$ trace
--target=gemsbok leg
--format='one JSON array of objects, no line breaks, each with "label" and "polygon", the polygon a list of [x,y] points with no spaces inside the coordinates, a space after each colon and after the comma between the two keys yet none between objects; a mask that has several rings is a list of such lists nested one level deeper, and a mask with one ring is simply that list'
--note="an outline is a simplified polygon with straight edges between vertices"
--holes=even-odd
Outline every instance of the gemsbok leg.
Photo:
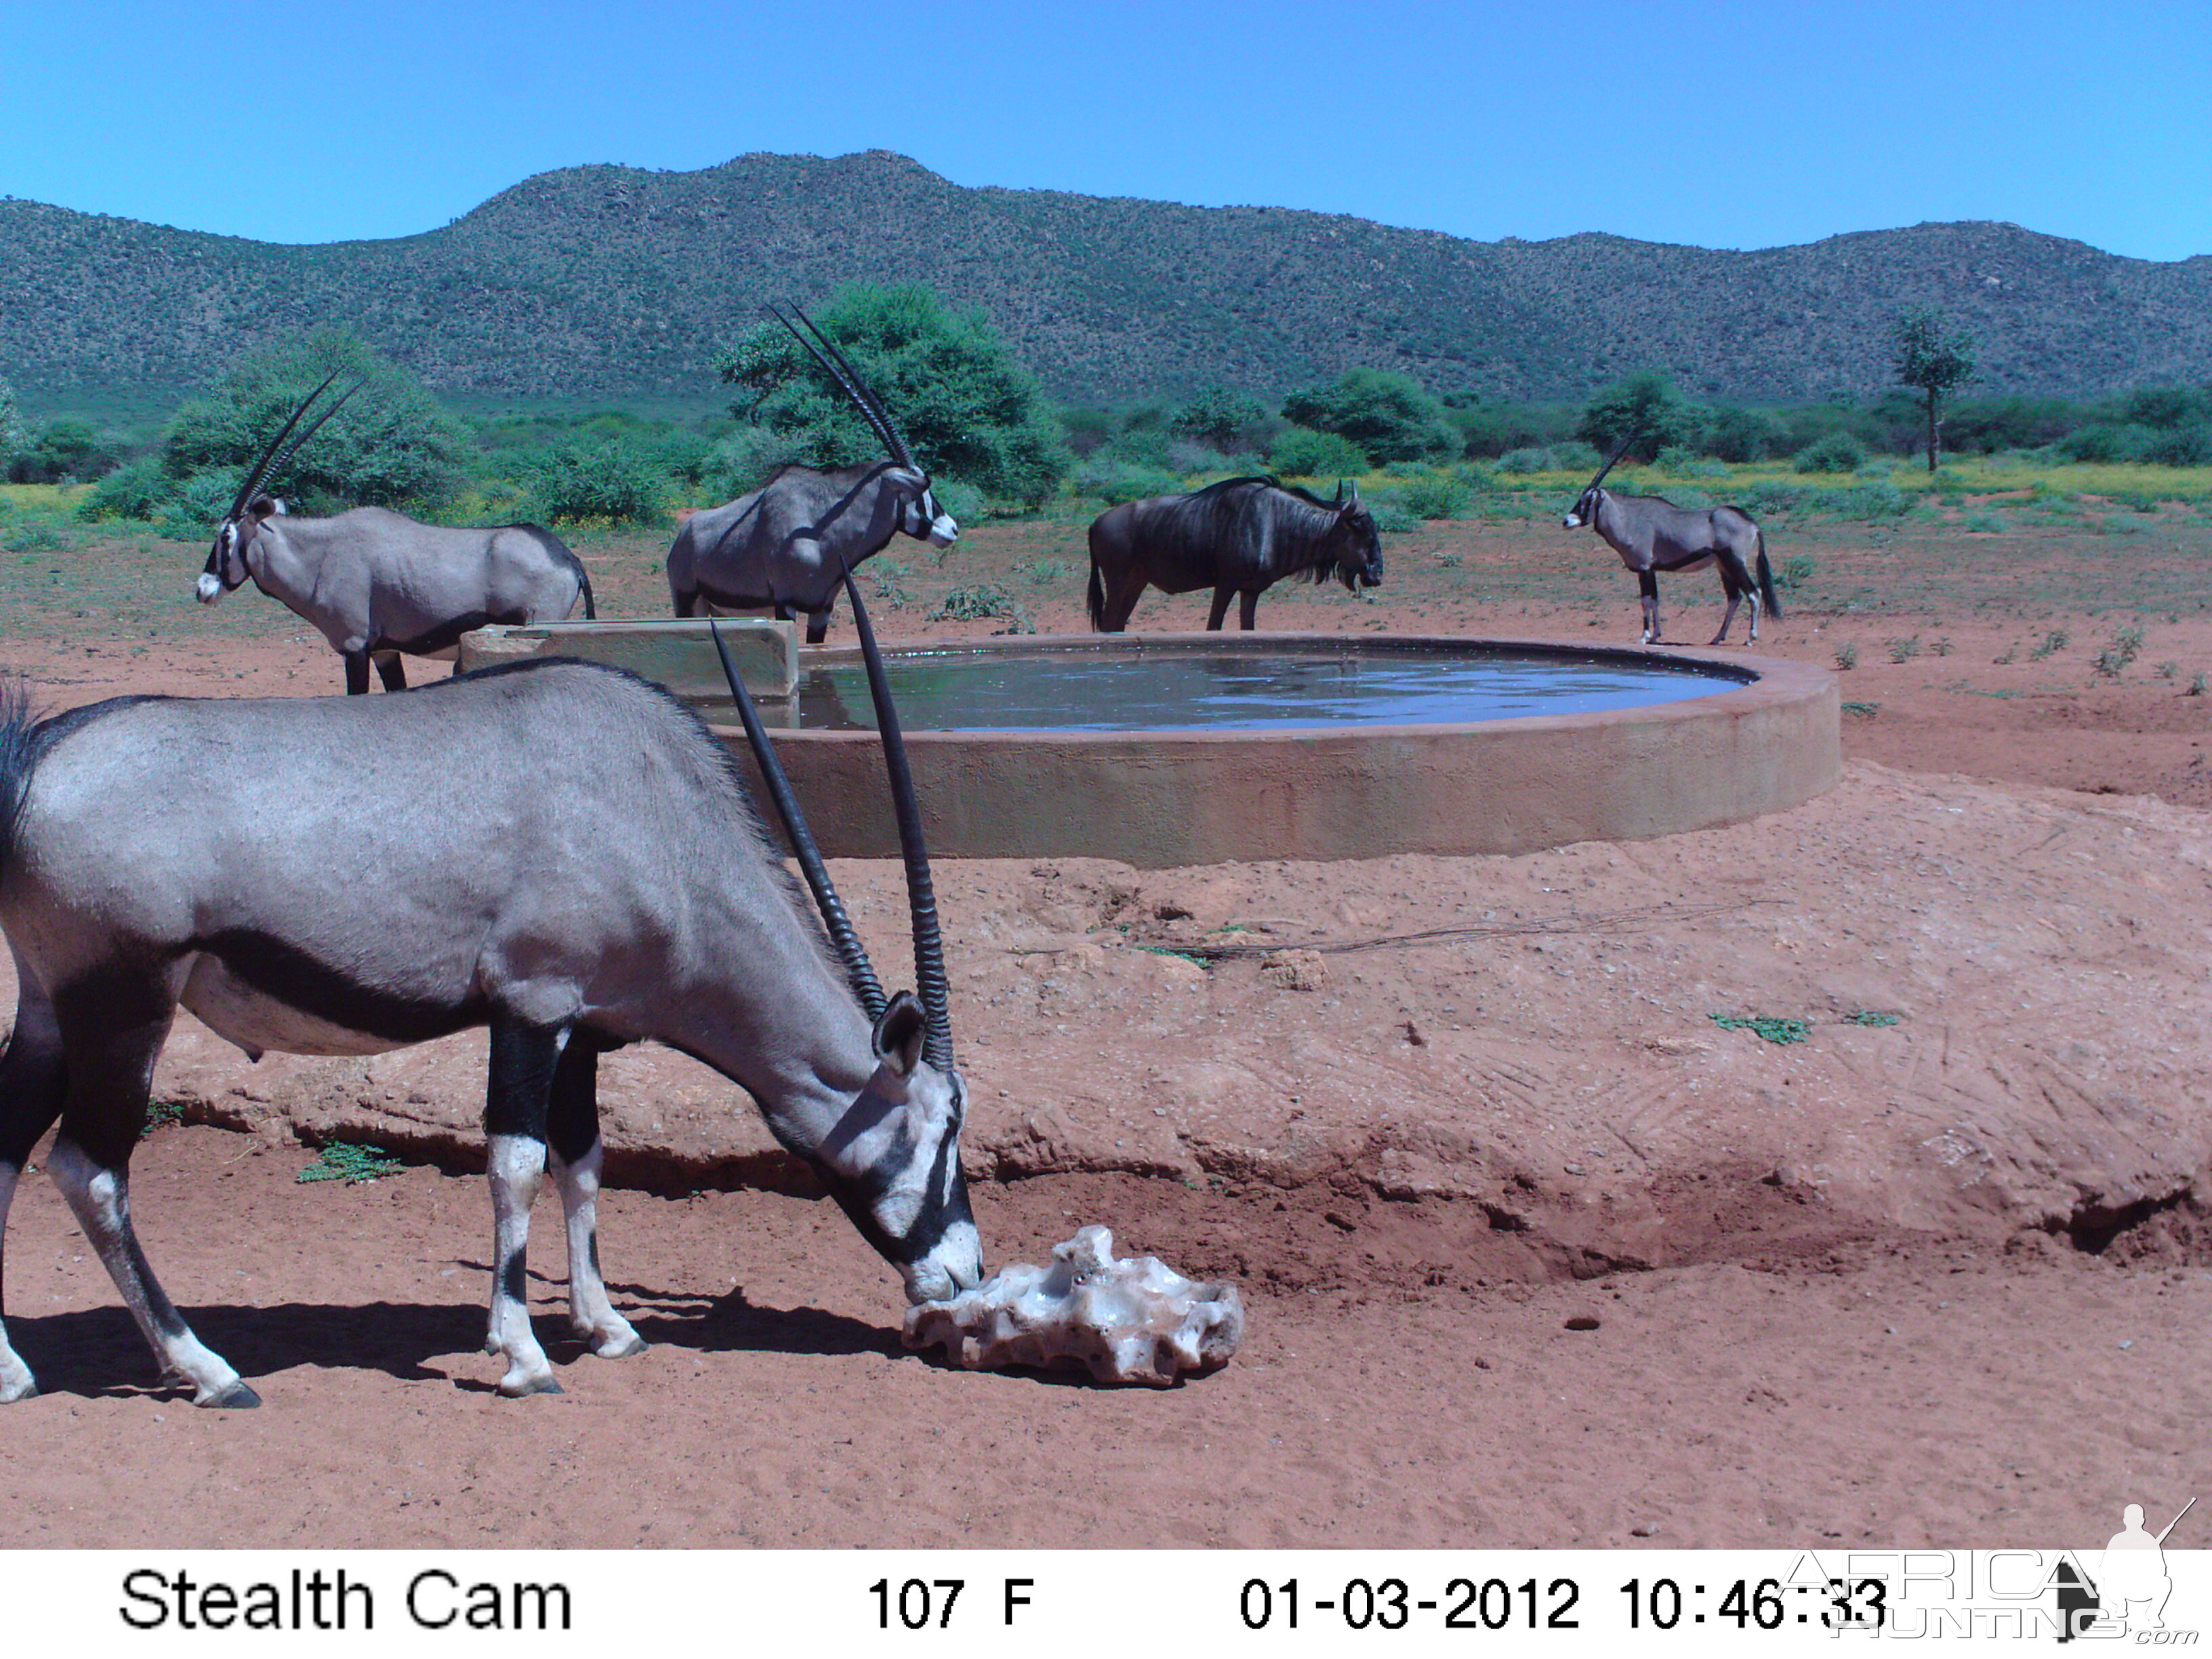
[{"label": "gemsbok leg", "polygon": [[1659,643],[1661,638],[1656,579],[1655,572],[1648,569],[1638,573],[1644,629],[1641,642],[1646,644]]},{"label": "gemsbok leg", "polygon": [[[60,1115],[64,1103],[65,1079],[58,1030],[52,1010],[18,957],[15,967],[21,989],[13,1034],[0,1064],[0,1285],[4,1285],[4,1233],[14,1193],[33,1147]],[[38,1392],[33,1374],[9,1343],[4,1323],[4,1294],[0,1294],[0,1404],[33,1397]]]},{"label": "gemsbok leg", "polygon": [[54,997],[55,1015],[66,1061],[61,1126],[47,1160],[50,1173],[154,1351],[165,1379],[191,1384],[197,1407],[237,1408],[258,1406],[260,1399],[229,1364],[200,1342],[159,1285],[135,1235],[129,1205],[128,1161],[143,1130],[154,1065],[173,1021],[181,970],[174,964],[155,975],[122,969],[89,975]]},{"label": "gemsbok leg", "polygon": [[550,1161],[562,1200],[566,1223],[572,1332],[600,1358],[621,1358],[643,1352],[647,1345],[611,1304],[601,1277],[596,1224],[596,1205],[603,1158],[595,1095],[599,1049],[583,1033],[574,1033],[563,1049],[554,1074],[548,1126]]},{"label": "gemsbok leg", "polygon": [[377,653],[373,659],[384,690],[388,692],[404,690],[406,684],[401,656],[397,652]]}]

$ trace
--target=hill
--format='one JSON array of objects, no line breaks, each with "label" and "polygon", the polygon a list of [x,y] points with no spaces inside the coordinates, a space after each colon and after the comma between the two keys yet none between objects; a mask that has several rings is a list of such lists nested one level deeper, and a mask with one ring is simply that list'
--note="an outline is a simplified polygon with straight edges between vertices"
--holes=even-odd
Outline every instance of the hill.
[{"label": "hill", "polygon": [[957,302],[981,305],[1056,395],[1095,402],[1217,381],[1275,392],[1365,364],[1407,369],[1437,389],[1518,399],[1571,398],[1636,367],[1664,365],[1693,393],[1747,400],[1808,400],[1883,386],[1888,319],[1910,303],[1941,306],[1979,338],[1984,390],[2087,396],[2139,383],[2212,381],[2212,256],[2166,264],[2130,259],[2004,223],[1928,224],[1754,252],[1712,251],[1589,234],[1540,242],[1480,242],[1316,213],[957,186],[902,155],[872,152],[836,158],[752,155],[690,173],[589,166],[532,176],[443,228],[397,240],[302,246],[257,243],[12,199],[0,203],[0,372],[38,404],[197,386],[240,349],[323,320],[345,322],[447,393],[504,398],[713,400],[712,356],[773,297],[811,301],[849,279],[928,281]]}]

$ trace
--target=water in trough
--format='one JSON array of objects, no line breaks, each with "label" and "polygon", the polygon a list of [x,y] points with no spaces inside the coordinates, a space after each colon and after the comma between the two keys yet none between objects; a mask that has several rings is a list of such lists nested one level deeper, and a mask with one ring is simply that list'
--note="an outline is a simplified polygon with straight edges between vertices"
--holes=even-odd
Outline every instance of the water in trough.
[{"label": "water in trough", "polygon": [[[1352,724],[1385,726],[1449,724],[1632,708],[1730,691],[1753,679],[1703,665],[1675,665],[1643,657],[1468,645],[1449,651],[1361,641],[1356,649],[1231,650],[1139,648],[1134,651],[902,650],[889,658],[888,672],[903,725],[913,731],[1248,731]],[[802,670],[796,698],[779,710],[763,709],[770,724],[819,731],[872,727],[863,671],[856,665]]]}]

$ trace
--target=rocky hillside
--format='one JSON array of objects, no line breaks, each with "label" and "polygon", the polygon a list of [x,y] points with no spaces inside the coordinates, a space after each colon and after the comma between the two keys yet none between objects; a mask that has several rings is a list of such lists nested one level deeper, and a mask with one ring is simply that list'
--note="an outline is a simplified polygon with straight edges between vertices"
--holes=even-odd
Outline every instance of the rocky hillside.
[{"label": "rocky hillside", "polygon": [[0,201],[0,373],[39,400],[199,384],[239,349],[320,320],[345,322],[447,391],[526,398],[713,398],[712,355],[772,296],[811,300],[849,278],[926,280],[960,302],[982,306],[1058,395],[1098,401],[1218,381],[1274,392],[1362,364],[1403,368],[1434,386],[1519,399],[1574,396],[1630,368],[1661,364],[1695,393],[1747,399],[1810,399],[1882,385],[1888,319],[1910,303],[1941,306],[1979,338],[1985,389],[2084,396],[2131,384],[2212,380],[2212,256],[2166,264],[2126,258],[2010,225],[1972,222],[1844,235],[1800,246],[1732,253],[1588,234],[1543,242],[1480,242],[1281,208],[1203,209],[1142,200],[957,186],[902,156],[877,151],[832,159],[754,155],[691,173],[586,167],[530,178],[444,228],[396,240],[289,246],[194,233],[20,200]]}]

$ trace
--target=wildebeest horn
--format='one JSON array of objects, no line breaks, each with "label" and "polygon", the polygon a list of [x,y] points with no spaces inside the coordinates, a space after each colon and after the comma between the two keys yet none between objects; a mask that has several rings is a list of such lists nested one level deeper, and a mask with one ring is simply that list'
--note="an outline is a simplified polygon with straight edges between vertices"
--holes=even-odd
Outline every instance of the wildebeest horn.
[{"label": "wildebeest horn", "polygon": [[742,680],[717,621],[710,617],[710,631],[753,753],[801,870],[820,911],[827,933],[844,968],[848,981],[871,1021],[880,1020],[888,1002],[863,947],[830,878],[817,844]]},{"label": "wildebeest horn", "polygon": [[1595,489],[1626,453],[1630,448],[1643,434],[1643,428],[1638,427],[1631,429],[1594,477],[1585,490]]},{"label": "wildebeest horn", "polygon": [[913,926],[917,990],[926,1015],[924,1056],[936,1068],[949,1073],[955,1066],[949,1018],[949,991],[933,883],[902,734],[870,621],[848,565],[841,573],[861,647],[884,752],[906,872]]},{"label": "wildebeest horn", "polygon": [[301,418],[343,371],[337,368],[301,402],[256,460],[225,518],[234,520],[249,503],[270,470],[271,459],[298,424]]},{"label": "wildebeest horn", "polygon": [[878,398],[840,349],[812,324],[800,307],[792,307],[806,331],[805,335],[778,307],[771,305],[765,308],[816,360],[847,394],[884,443],[891,458],[900,465],[914,469],[915,463]]}]

